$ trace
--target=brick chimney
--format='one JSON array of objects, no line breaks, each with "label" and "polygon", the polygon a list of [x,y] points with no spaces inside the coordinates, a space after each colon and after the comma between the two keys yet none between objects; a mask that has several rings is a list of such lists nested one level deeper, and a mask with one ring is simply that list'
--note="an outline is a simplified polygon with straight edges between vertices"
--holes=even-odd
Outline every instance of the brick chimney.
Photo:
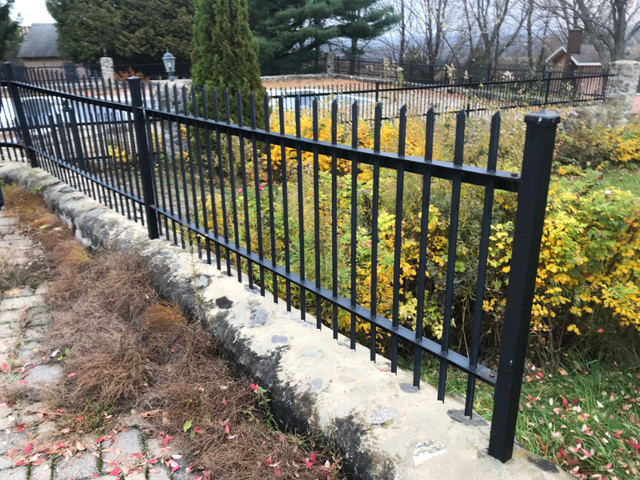
[{"label": "brick chimney", "polygon": [[573,54],[579,54],[580,52],[583,40],[583,30],[579,28],[575,28],[570,30],[569,30],[567,46],[567,55],[570,56]]}]

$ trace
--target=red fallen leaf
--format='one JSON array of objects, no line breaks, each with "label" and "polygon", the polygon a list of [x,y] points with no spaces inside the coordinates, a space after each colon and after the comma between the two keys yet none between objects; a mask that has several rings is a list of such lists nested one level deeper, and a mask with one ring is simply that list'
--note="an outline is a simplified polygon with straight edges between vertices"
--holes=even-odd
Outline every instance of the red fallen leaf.
[{"label": "red fallen leaf", "polygon": [[539,371],[539,372],[536,373],[536,375],[540,378],[544,378],[544,373]]},{"label": "red fallen leaf", "polygon": [[226,424],[225,427],[225,433],[229,434],[230,430],[229,424]]},{"label": "red fallen leaf", "polygon": [[86,446],[82,443],[80,441],[76,441],[76,448],[80,451],[82,451],[86,450]]},{"label": "red fallen leaf", "polygon": [[28,454],[31,449],[32,449],[32,445],[30,444],[26,446],[24,450],[24,454]]},{"label": "red fallen leaf", "polygon": [[565,397],[560,397],[562,398],[562,402],[563,406],[567,406],[568,404],[568,402]]},{"label": "red fallen leaf", "polygon": [[250,385],[252,390],[256,392],[258,391],[259,387],[257,384],[250,383],[252,384]]},{"label": "red fallen leaf", "polygon": [[82,421],[84,417],[81,415],[79,415],[76,419],[76,421]]},{"label": "red fallen leaf", "polygon": [[306,467],[307,469],[311,467],[313,464],[314,463],[310,461],[306,461]]},{"label": "red fallen leaf", "polygon": [[163,440],[164,445],[168,445],[169,441],[174,437],[168,435],[164,437]]},{"label": "red fallen leaf", "polygon": [[7,364],[6,363],[2,363],[2,369],[4,373],[7,373],[9,369]]},{"label": "red fallen leaf", "polygon": [[274,472],[276,476],[281,476],[281,472],[277,469],[275,469]]},{"label": "red fallen leaf", "polygon": [[114,298],[110,298],[112,297],[108,298],[108,301],[113,302],[115,301]]},{"label": "red fallen leaf", "polygon": [[159,469],[151,469],[150,468],[149,473],[153,474],[157,474],[159,473]]},{"label": "red fallen leaf", "polygon": [[25,384],[27,383],[25,379],[21,379],[16,382],[20,384]]},{"label": "red fallen leaf", "polygon": [[568,457],[565,451],[561,448],[559,448],[558,451],[559,454],[565,458],[567,458]]},{"label": "red fallen leaf", "polygon": [[45,458],[39,458],[32,462],[32,465],[38,465],[48,460]]},{"label": "red fallen leaf", "polygon": [[618,430],[612,435],[616,438],[620,438],[622,431]]},{"label": "red fallen leaf", "polygon": [[177,345],[174,345],[171,349],[171,353],[174,353],[177,347]]},{"label": "red fallen leaf", "polygon": [[108,474],[111,476],[118,476],[121,471],[121,469],[117,467],[116,467]]},{"label": "red fallen leaf", "polygon": [[270,457],[268,457],[265,461],[265,465],[267,466],[271,466],[272,462],[272,458]]},{"label": "red fallen leaf", "polygon": [[66,428],[62,430],[61,429],[61,433],[66,434],[71,432],[69,431],[71,431],[69,427]]},{"label": "red fallen leaf", "polygon": [[193,465],[193,463],[190,463],[188,467],[187,466],[185,470],[186,472],[187,473],[191,473]]},{"label": "red fallen leaf", "polygon": [[225,397],[223,397],[222,402],[222,403],[224,406],[227,402]]},{"label": "red fallen leaf", "polygon": [[76,373],[74,372],[72,372],[68,374],[68,378],[72,378],[72,377],[76,376]]},{"label": "red fallen leaf", "polygon": [[143,458],[143,455],[141,453],[137,452],[136,453],[132,453],[132,455],[140,460],[144,459]]},{"label": "red fallen leaf", "polygon": [[316,456],[314,452],[313,451],[310,453],[310,457],[309,457],[311,462],[315,463],[316,461]]},{"label": "red fallen leaf", "polygon": [[573,404],[571,405],[576,405],[579,401],[579,399],[578,398],[574,398],[571,403]]},{"label": "red fallen leaf", "polygon": [[605,331],[601,328],[597,330],[597,333],[602,333]]},{"label": "red fallen leaf", "polygon": [[55,445],[55,448],[60,449],[65,447],[65,442],[63,441],[60,442]]},{"label": "red fallen leaf", "polygon": [[90,477],[92,478],[96,478],[100,475],[96,473],[97,474],[94,474]]},{"label": "red fallen leaf", "polygon": [[150,459],[146,462],[150,464],[154,464],[158,462],[158,459],[155,457]]},{"label": "red fallen leaf", "polygon": [[98,438],[96,442],[97,443],[101,443],[104,439],[105,438],[101,436],[101,437]]},{"label": "red fallen leaf", "polygon": [[23,431],[24,427],[23,425],[18,425],[16,428],[17,431],[19,432]]},{"label": "red fallen leaf", "polygon": [[196,476],[195,476],[193,480],[201,480],[204,478],[200,475]]},{"label": "red fallen leaf", "polygon": [[59,413],[63,413],[64,410],[59,408],[55,410]]},{"label": "red fallen leaf", "polygon": [[171,472],[172,474],[180,468],[179,464],[173,460],[171,460],[170,463],[171,468]]},{"label": "red fallen leaf", "polygon": [[16,461],[16,466],[21,466],[26,465],[26,462],[22,460],[21,460],[17,462]]}]

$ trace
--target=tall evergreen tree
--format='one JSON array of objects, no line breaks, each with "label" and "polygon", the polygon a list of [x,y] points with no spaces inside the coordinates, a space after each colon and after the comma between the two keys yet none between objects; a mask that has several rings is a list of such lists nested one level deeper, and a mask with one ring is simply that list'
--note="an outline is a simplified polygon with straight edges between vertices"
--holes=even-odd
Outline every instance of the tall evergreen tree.
[{"label": "tall evergreen tree", "polygon": [[267,2],[263,0],[249,0],[250,26],[260,46],[260,60],[262,64],[270,73],[291,72],[299,72],[305,63],[312,63],[317,69],[321,54],[321,47],[331,40],[339,35],[338,27],[332,23],[333,13],[341,0],[274,0]]},{"label": "tall evergreen tree", "polygon": [[20,28],[17,22],[11,19],[10,12],[14,4],[14,0],[8,0],[0,4],[0,60],[4,61],[7,60],[17,53],[17,48],[21,39]]},{"label": "tall evergreen tree", "polygon": [[[258,46],[249,28],[248,17],[247,0],[196,0],[195,4],[193,49],[192,56],[192,74],[193,82],[196,87],[205,87],[209,93],[215,86],[221,95],[226,88],[233,97],[236,91],[242,90],[243,119],[246,125],[250,125],[249,92],[254,91],[256,99],[256,119],[259,126],[264,124],[264,112],[262,106],[264,91],[261,82],[258,61]],[[231,98],[231,118],[237,119],[234,97]],[[220,102],[223,119],[225,114],[224,103]]]},{"label": "tall evergreen tree", "polygon": [[393,26],[400,21],[400,16],[395,14],[392,6],[380,6],[380,0],[340,0],[338,7],[334,12],[339,24],[340,37],[350,40],[350,45],[342,51],[350,61],[350,73],[354,73],[357,58],[364,53],[361,47],[361,41],[371,40],[383,34]]},{"label": "tall evergreen tree", "polygon": [[180,60],[189,57],[192,46],[193,0],[121,0],[115,1],[93,0],[46,0],[46,7],[58,24],[58,50],[63,57],[78,62],[87,63],[94,62],[106,52],[118,63],[158,63],[167,47]]}]

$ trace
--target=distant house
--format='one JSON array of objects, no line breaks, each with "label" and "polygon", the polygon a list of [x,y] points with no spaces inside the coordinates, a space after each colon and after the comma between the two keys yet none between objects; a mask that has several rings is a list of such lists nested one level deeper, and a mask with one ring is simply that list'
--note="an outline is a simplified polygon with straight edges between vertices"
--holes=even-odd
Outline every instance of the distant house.
[{"label": "distant house", "polygon": [[598,73],[603,71],[602,66],[598,54],[593,45],[583,43],[584,30],[575,28],[569,31],[567,46],[562,46],[552,53],[545,61],[552,66],[552,70],[561,70],[570,73]]},{"label": "distant house", "polygon": [[[583,37],[584,33],[582,29],[577,28],[569,30],[567,45],[560,47],[546,59],[546,63],[550,65],[552,71],[562,72],[554,78],[568,76],[584,76],[588,78],[579,78],[572,80],[570,84],[574,95],[600,96],[605,85],[604,77],[595,76],[605,72],[594,45],[583,43]],[[552,88],[559,89],[561,84],[559,80]]]},{"label": "distant house", "polygon": [[57,43],[58,36],[56,24],[51,24],[39,23],[37,24],[32,24],[25,35],[17,56],[25,66],[30,67],[57,66],[61,67],[65,61],[58,56]]}]

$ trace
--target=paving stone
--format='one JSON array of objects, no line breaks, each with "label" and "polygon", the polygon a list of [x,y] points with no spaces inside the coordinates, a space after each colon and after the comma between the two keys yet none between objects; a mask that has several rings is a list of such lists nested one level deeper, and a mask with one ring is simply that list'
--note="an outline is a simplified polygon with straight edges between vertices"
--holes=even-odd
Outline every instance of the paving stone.
[{"label": "paving stone", "polygon": [[[156,464],[157,465],[150,466],[148,473],[148,480],[170,480],[170,475],[168,470],[164,465],[160,465]],[[176,474],[174,472],[174,478],[176,478]]]},{"label": "paving stone", "polygon": [[115,438],[115,442],[108,441],[104,441],[102,445],[103,447],[102,457],[103,463],[103,470],[105,469],[104,464],[109,465],[116,462],[122,465],[132,466],[141,461],[130,454],[137,453],[142,453],[144,449],[142,438],[142,434],[139,430],[134,428],[117,434]]},{"label": "paving stone", "polygon": [[4,339],[15,335],[19,330],[18,324],[14,323],[15,324],[0,324],[0,339]]},{"label": "paving stone", "polygon": [[0,478],[4,478],[2,476],[2,470],[8,469],[14,467],[14,462],[10,459],[5,456],[6,455],[1,455],[3,456],[0,456]]},{"label": "paving stone", "polygon": [[27,466],[22,466],[11,469],[1,471],[2,476],[2,480],[27,480],[27,473],[28,471]]},{"label": "paving stone", "polygon": [[52,461],[48,460],[39,465],[31,467],[30,476],[30,480],[51,480],[52,470],[51,462]]},{"label": "paving stone", "polygon": [[33,363],[32,361],[41,357],[45,354],[40,351],[40,344],[36,342],[30,342],[18,348],[16,353],[19,359]]},{"label": "paving stone", "polygon": [[30,370],[28,374],[25,378],[28,384],[42,383],[46,383],[54,381],[62,377],[63,371],[62,367],[57,364],[52,364],[50,365],[39,365]]},{"label": "paving stone", "polygon": [[4,455],[10,449],[22,449],[25,445],[28,440],[27,434],[23,432],[14,432],[8,433],[5,431],[0,431],[0,455]]},{"label": "paving stone", "polygon": [[33,306],[44,304],[44,296],[40,295],[33,295],[28,297],[7,298],[3,299],[0,305],[0,310],[14,310],[32,307]]},{"label": "paving stone", "polygon": [[48,327],[52,321],[51,313],[45,312],[40,312],[38,313],[33,313],[29,316],[28,325],[30,327]]},{"label": "paving stone", "polygon": [[67,458],[62,458],[57,460],[54,467],[54,471],[53,480],[68,480],[72,478],[75,480],[82,480],[91,478],[92,475],[99,473],[98,468],[97,458],[89,453],[85,453],[80,457],[75,456]]},{"label": "paving stone", "polygon": [[310,384],[313,390],[314,390],[318,391],[322,389],[323,383],[323,379],[321,378],[316,378],[312,380],[311,380]]},{"label": "paving stone", "polygon": [[34,341],[38,342],[42,340],[45,335],[42,327],[36,327],[27,329],[23,336],[23,341],[28,342]]},{"label": "paving stone", "polygon": [[23,313],[19,310],[7,310],[5,311],[0,311],[0,324],[17,324],[20,320]]}]

